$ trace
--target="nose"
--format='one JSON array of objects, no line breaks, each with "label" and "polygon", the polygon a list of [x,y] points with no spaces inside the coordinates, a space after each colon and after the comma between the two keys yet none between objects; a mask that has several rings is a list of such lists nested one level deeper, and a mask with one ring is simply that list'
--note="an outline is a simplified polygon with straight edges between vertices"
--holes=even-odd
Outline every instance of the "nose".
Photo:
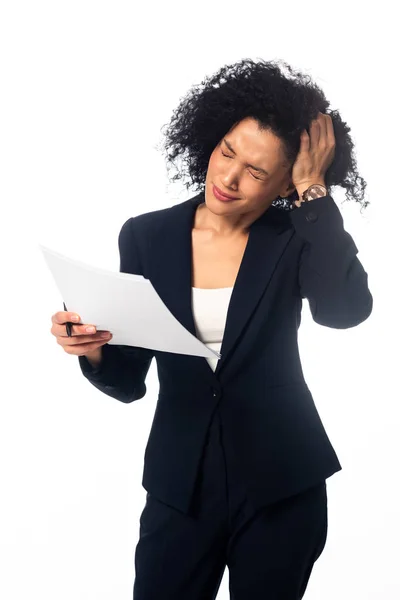
[{"label": "nose", "polygon": [[225,171],[221,178],[221,182],[224,184],[225,188],[231,190],[233,194],[237,191],[238,187],[238,174],[236,173],[234,168],[230,168],[229,170]]}]

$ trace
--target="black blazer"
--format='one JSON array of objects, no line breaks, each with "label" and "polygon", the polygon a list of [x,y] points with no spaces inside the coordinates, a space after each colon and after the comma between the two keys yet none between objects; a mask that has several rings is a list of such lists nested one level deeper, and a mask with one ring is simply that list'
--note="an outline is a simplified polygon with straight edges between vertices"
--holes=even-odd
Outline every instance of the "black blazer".
[{"label": "black blazer", "polygon": [[[127,346],[104,345],[101,368],[93,369],[85,356],[78,359],[84,376],[100,391],[125,403],[141,399],[146,393],[145,379],[154,355],[156,359],[160,387],[158,400],[144,458],[143,487],[160,500],[186,513],[189,509],[208,429],[215,410],[220,408],[225,438],[237,469],[255,506],[259,507],[300,492],[324,480],[342,468],[321,421],[309,389],[304,379],[299,355],[297,334],[301,318],[302,298],[308,299],[314,321],[324,326],[341,329],[353,327],[367,319],[371,312],[373,301],[368,285],[368,276],[356,255],[358,250],[351,236],[344,230],[341,212],[330,194],[288,212],[271,206],[251,225],[248,241],[231,297],[220,356],[215,373],[205,358]],[[206,200],[203,192],[190,199],[173,206],[132,217],[125,222],[119,234],[120,271],[142,275],[150,280],[160,297],[175,317],[191,332],[196,335],[191,303],[192,271],[192,253],[191,238],[196,206]]]}]

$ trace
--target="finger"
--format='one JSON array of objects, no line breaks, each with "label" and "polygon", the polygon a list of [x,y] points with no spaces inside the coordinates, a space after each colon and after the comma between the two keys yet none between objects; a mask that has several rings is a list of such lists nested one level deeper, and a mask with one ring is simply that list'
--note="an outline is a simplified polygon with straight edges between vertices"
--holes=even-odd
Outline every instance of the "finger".
[{"label": "finger", "polygon": [[102,334],[97,334],[94,336],[87,335],[85,336],[75,336],[69,337],[61,336],[57,336],[57,341],[62,347],[66,346],[85,345],[89,343],[101,343],[110,341],[112,335],[108,333],[106,338],[101,335],[107,332],[102,332]]},{"label": "finger", "polygon": [[74,345],[68,345],[64,346],[64,351],[69,354],[74,355],[81,356],[87,354],[87,353],[95,350],[100,347],[105,345],[109,341],[107,340],[100,342],[98,341],[90,343]]},{"label": "finger", "polygon": [[[53,314],[51,319],[53,323],[60,324],[64,324],[67,322],[78,322],[79,324],[80,319],[79,315],[76,315],[76,313],[69,312],[65,311],[58,311],[54,315]],[[75,316],[79,318],[76,319],[74,318]]]},{"label": "finger", "polygon": [[334,128],[332,119],[330,115],[326,115],[327,138],[331,146],[335,146],[335,139]]},{"label": "finger", "polygon": [[320,117],[321,137],[322,137],[324,142],[326,143],[327,139],[328,131],[327,127],[329,116],[325,114],[321,113],[320,112],[321,119]]},{"label": "finger", "polygon": [[310,150],[316,150],[319,144],[320,136],[320,125],[319,123],[318,118],[312,121],[310,125]]},{"label": "finger", "polygon": [[310,147],[310,138],[306,129],[304,129],[301,134],[300,141],[300,152],[308,152]]},{"label": "finger", "polygon": [[[75,336],[79,336],[91,334],[93,335],[103,330],[97,330],[96,326],[91,324],[84,324],[82,325],[73,325],[71,328],[71,335]],[[53,335],[60,336],[68,336],[65,323],[61,324],[53,324],[50,331]],[[93,328],[93,330],[89,330],[89,328]]]}]

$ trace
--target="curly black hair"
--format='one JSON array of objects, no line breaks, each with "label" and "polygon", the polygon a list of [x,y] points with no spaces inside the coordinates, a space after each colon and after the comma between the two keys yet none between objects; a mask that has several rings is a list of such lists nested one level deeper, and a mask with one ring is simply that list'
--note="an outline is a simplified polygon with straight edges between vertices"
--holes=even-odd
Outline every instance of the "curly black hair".
[{"label": "curly black hair", "polygon": [[[170,181],[175,181],[188,175],[191,181],[185,184],[187,189],[194,185],[196,191],[204,191],[209,158],[222,137],[237,123],[248,116],[254,118],[262,130],[269,130],[281,139],[289,166],[293,166],[300,148],[300,135],[304,128],[308,130],[312,120],[318,117],[318,112],[331,115],[335,138],[335,156],[324,177],[329,195],[332,186],[339,185],[346,189],[346,199],[360,203],[363,209],[370,203],[364,199],[365,180],[358,174],[353,142],[349,134],[350,128],[341,118],[338,111],[328,111],[329,102],[320,88],[312,81],[310,76],[295,70],[283,60],[266,61],[261,58],[257,63],[251,59],[244,59],[239,62],[222,67],[218,72],[191,89],[176,108],[169,123],[160,129],[166,129],[163,147],[168,163],[173,165],[176,158],[182,154],[182,167]],[[272,205],[287,211],[298,197],[296,189],[288,198],[278,197]],[[288,75],[283,74],[286,67]]]}]

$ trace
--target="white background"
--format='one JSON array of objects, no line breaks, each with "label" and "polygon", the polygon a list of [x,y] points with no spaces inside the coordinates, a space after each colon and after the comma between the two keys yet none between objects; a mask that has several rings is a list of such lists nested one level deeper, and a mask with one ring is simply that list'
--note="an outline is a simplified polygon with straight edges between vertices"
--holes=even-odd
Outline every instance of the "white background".
[{"label": "white background", "polygon": [[[1,317],[2,357],[0,435],[0,597],[6,600],[127,600],[133,597],[134,555],[146,493],[141,486],[144,452],[159,390],[155,359],[148,374],[146,397],[127,406],[99,392],[82,375],[76,358],[65,353],[50,332],[52,314],[62,309],[62,300],[38,248],[39,243],[96,266],[119,270],[118,234],[123,223],[132,216],[181,202],[195,194],[181,184],[169,184],[164,156],[156,147],[162,140],[160,129],[187,91],[226,64],[246,58],[281,59],[310,74],[351,128],[360,173],[367,181],[370,206],[362,215],[358,205],[342,204],[345,191],[338,187],[332,193],[345,218],[345,227],[356,241],[374,299],[374,311],[367,321],[349,330],[334,330],[314,324],[305,300],[299,338],[305,376],[343,470],[328,480],[329,530],[325,550],[315,565],[305,596],[306,600],[399,599],[399,477],[398,304],[398,158],[399,120],[396,87],[398,32],[389,1],[376,4],[303,2],[295,3],[176,2],[142,5],[133,2],[88,0],[22,2],[9,0],[1,5],[0,24],[1,266],[2,270]],[[227,569],[217,599],[229,598]]]}]

